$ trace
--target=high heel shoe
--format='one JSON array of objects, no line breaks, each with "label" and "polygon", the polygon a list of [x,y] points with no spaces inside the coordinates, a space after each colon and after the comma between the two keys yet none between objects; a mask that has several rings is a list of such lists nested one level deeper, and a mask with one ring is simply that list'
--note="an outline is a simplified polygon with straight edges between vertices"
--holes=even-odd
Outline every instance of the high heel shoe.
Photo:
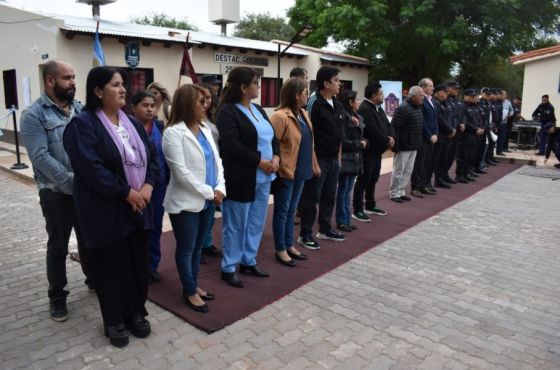
[{"label": "high heel shoe", "polygon": [[285,266],[291,267],[295,267],[297,265],[295,261],[293,259],[287,260],[288,261],[282,259],[277,253],[275,253],[275,257],[277,262]]},{"label": "high heel shoe", "polygon": [[187,296],[184,296],[185,303],[191,308],[195,311],[202,313],[208,313],[209,311],[207,304],[200,305],[196,305],[191,302]]},{"label": "high heel shoe", "polygon": [[129,332],[126,328],[124,324],[120,324],[113,326],[108,326],[104,325],[104,330],[105,336],[109,338],[110,344],[116,347],[121,348],[127,346],[129,343]]}]

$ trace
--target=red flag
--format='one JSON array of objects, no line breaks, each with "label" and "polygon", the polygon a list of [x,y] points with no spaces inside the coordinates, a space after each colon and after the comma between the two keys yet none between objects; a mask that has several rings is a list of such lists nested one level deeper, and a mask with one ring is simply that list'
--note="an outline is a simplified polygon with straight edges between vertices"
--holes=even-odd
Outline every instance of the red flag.
[{"label": "red flag", "polygon": [[199,79],[195,72],[194,68],[192,64],[188,50],[189,46],[189,39],[190,33],[187,34],[186,42],[184,45],[183,56],[180,71],[179,85],[181,80],[181,76],[191,77],[192,83],[199,83]]}]

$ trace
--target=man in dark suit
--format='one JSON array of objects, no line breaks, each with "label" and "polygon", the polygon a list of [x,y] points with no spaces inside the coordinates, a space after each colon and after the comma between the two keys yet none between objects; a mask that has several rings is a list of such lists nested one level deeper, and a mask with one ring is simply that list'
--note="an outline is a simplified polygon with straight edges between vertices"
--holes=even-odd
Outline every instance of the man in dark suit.
[{"label": "man in dark suit", "polygon": [[451,188],[451,183],[446,181],[447,171],[446,165],[448,161],[448,148],[449,140],[453,139],[457,131],[452,126],[453,114],[452,107],[446,106],[445,102],[447,98],[447,87],[445,84],[441,84],[434,87],[434,98],[433,102],[437,111],[438,135],[438,140],[434,146],[431,171],[429,177],[433,173],[434,175],[435,187],[446,188]]},{"label": "man in dark suit", "polygon": [[[380,175],[381,167],[382,155],[388,148],[392,148],[394,144],[394,140],[390,124],[384,111],[380,106],[384,98],[383,90],[380,84],[375,82],[367,85],[364,92],[364,100],[361,104],[358,110],[358,114],[362,117],[365,125],[364,132],[364,138],[368,141],[369,145],[363,151],[363,171],[358,177],[354,188],[353,199],[353,211],[352,218],[359,221],[366,222],[370,221],[369,215],[386,215],[386,212],[377,207],[375,199],[375,187]],[[365,209],[364,206],[364,191],[365,193]]]},{"label": "man in dark suit", "polygon": [[412,187],[411,194],[416,197],[423,198],[423,194],[435,195],[436,191],[431,184],[431,172],[433,147],[437,140],[438,129],[437,128],[437,110],[432,100],[432,96],[434,89],[433,81],[429,78],[423,78],[418,84],[422,88],[425,98],[422,107],[423,120],[422,143],[415,160],[411,183]]}]

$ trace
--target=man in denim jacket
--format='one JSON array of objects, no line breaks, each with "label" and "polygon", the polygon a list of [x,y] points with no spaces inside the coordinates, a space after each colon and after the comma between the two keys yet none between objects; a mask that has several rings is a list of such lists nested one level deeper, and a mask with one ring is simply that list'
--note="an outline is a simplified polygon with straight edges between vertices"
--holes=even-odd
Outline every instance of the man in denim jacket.
[{"label": "man in denim jacket", "polygon": [[72,195],[73,173],[69,158],[63,147],[62,137],[66,126],[82,109],[82,104],[75,100],[75,74],[72,66],[66,62],[54,60],[46,63],[43,70],[43,78],[45,90],[31,106],[23,112],[21,120],[21,133],[30,159],[33,165],[34,175],[39,191],[40,203],[45,220],[48,237],[47,248],[47,277],[49,285],[48,294],[50,301],[50,314],[54,321],[65,321],[67,317],[66,298],[68,292],[64,289],[67,285],[66,266],[66,257],[68,253],[68,241],[73,227],[76,233],[83,271],[86,276],[86,284],[92,289],[82,251],[84,247],[77,223]]}]

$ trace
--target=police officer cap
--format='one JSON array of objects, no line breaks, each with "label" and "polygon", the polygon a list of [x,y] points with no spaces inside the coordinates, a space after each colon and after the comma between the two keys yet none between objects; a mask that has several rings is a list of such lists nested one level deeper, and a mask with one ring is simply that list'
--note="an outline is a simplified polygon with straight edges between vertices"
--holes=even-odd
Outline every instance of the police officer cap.
[{"label": "police officer cap", "polygon": [[212,85],[221,85],[221,83],[219,79],[214,74],[210,74],[208,75],[204,75],[201,80],[202,80],[203,83],[206,83]]},{"label": "police officer cap", "polygon": [[481,94],[489,94],[491,93],[491,89],[486,87],[485,87],[481,89]]},{"label": "police officer cap", "polygon": [[445,84],[439,84],[434,87],[434,93],[436,93],[440,91],[447,91],[447,85]]},{"label": "police officer cap", "polygon": [[464,91],[464,95],[470,96],[474,96],[478,95],[478,93],[476,89],[470,88],[469,89],[465,89]]},{"label": "police officer cap", "polygon": [[456,81],[450,81],[446,83],[447,87],[452,88],[459,88],[462,86]]},{"label": "police officer cap", "polygon": [[498,94],[502,94],[503,90],[502,88],[498,87],[494,88],[494,89],[497,95]]}]

